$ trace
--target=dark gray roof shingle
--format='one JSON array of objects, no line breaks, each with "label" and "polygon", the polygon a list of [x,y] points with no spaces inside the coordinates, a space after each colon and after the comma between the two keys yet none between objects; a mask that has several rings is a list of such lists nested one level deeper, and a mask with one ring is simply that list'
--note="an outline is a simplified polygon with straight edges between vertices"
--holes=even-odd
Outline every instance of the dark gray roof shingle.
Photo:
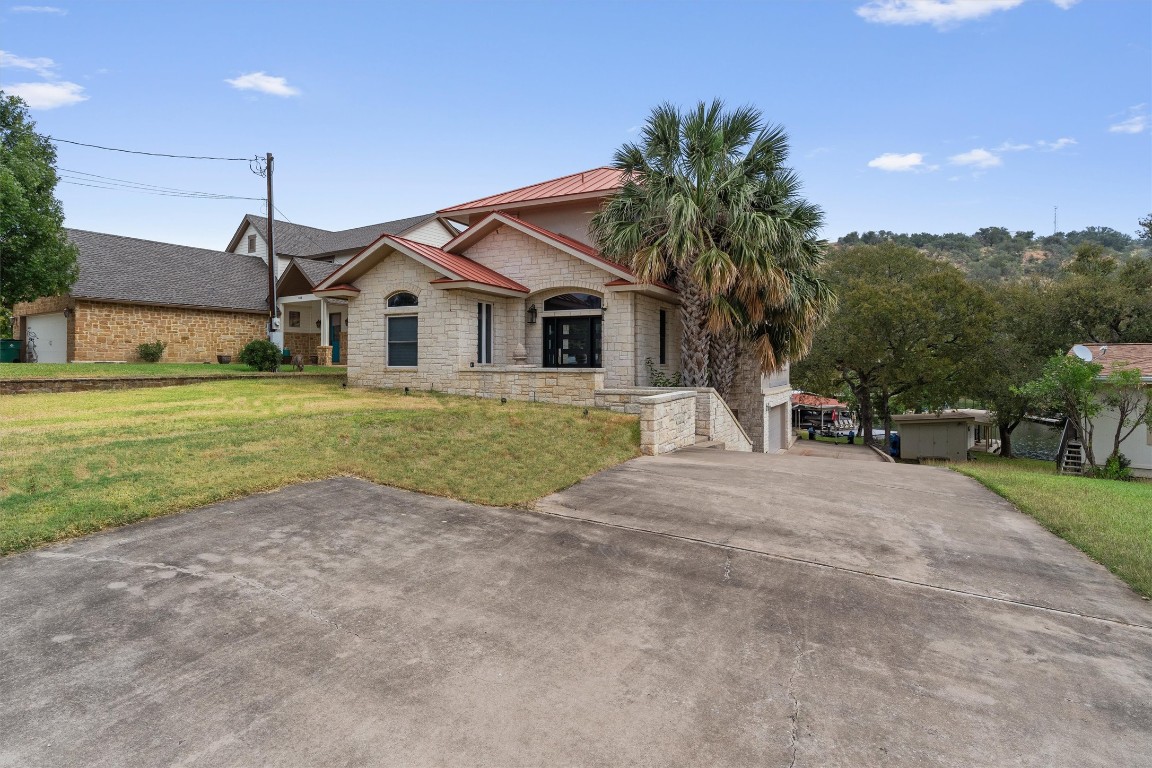
[{"label": "dark gray roof shingle", "polygon": [[301,271],[311,284],[314,287],[343,265],[331,262],[310,260],[310,259],[297,258],[292,261]]},{"label": "dark gray roof shingle", "polygon": [[[332,231],[276,220],[274,224],[276,237],[275,247],[278,255],[308,258],[351,250],[360,250],[384,234],[396,235],[436,215],[432,213],[339,231]],[[259,233],[267,243],[267,217],[257,214],[248,214],[245,218]]]},{"label": "dark gray roof shingle", "polygon": [[260,311],[267,310],[267,266],[257,257],[67,228],[68,239],[78,248],[79,278],[70,292],[74,297],[136,303]]}]

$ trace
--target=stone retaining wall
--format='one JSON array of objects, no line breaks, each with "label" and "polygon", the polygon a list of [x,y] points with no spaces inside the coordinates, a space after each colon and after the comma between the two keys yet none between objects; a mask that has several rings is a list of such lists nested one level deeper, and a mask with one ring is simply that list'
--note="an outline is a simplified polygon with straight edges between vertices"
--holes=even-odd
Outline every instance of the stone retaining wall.
[{"label": "stone retaining wall", "polygon": [[639,397],[641,436],[641,453],[645,455],[659,455],[672,452],[696,444],[696,394],[691,391],[676,391],[662,394]]},{"label": "stone retaining wall", "polygon": [[752,442],[717,391],[712,388],[617,388],[600,390],[595,393],[595,406],[623,413],[641,414],[644,402],[650,397],[672,393],[685,394],[694,397],[694,435],[704,440],[723,442],[727,450],[746,452],[752,451]]},{"label": "stone retaining wall", "polygon": [[60,393],[86,391],[162,387],[188,385],[213,381],[260,378],[280,378],[342,381],[340,376],[321,374],[293,373],[253,373],[186,376],[142,377],[95,377],[56,379],[43,378],[35,379],[0,379],[0,395],[43,393]]}]

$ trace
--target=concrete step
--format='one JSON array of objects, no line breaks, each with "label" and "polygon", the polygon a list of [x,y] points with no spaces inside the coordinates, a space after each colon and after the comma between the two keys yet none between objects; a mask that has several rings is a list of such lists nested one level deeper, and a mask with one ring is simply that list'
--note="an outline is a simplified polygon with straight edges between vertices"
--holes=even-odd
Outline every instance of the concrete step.
[{"label": "concrete step", "polygon": [[726,445],[723,441],[709,440],[706,438],[698,438],[695,444],[690,448],[697,449],[715,449],[724,450]]}]

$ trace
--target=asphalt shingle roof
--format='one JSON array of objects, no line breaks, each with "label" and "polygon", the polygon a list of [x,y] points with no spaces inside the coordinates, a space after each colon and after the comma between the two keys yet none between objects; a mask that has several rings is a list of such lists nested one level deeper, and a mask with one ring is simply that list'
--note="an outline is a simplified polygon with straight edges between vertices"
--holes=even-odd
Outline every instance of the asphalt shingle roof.
[{"label": "asphalt shingle roof", "polygon": [[[280,220],[275,220],[275,247],[278,255],[312,258],[322,255],[363,248],[385,234],[396,235],[435,215],[430,213],[424,215],[337,231],[330,231],[308,226],[295,224]],[[267,242],[267,217],[259,214],[248,214],[245,218],[259,233],[262,238]]]},{"label": "asphalt shingle roof", "polygon": [[330,262],[310,260],[299,258],[294,260],[294,264],[301,271],[311,284],[314,287],[342,265]]},{"label": "asphalt shingle roof", "polygon": [[251,256],[67,228],[68,239],[78,247],[79,278],[70,292],[74,297],[136,303],[260,311],[267,310],[267,267],[261,259]]}]

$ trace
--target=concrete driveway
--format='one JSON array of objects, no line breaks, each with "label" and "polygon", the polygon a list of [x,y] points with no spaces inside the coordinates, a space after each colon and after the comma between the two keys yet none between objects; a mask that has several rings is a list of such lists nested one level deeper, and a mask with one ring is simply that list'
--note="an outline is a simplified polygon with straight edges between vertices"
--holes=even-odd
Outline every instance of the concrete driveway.
[{"label": "concrete driveway", "polygon": [[0,561],[0,766],[586,766],[1147,765],[1152,749],[1152,609],[1102,569],[966,478],[940,470],[811,458],[691,451],[628,463],[544,500],[536,512],[484,508],[343,479],[308,484],[173,516]]}]

